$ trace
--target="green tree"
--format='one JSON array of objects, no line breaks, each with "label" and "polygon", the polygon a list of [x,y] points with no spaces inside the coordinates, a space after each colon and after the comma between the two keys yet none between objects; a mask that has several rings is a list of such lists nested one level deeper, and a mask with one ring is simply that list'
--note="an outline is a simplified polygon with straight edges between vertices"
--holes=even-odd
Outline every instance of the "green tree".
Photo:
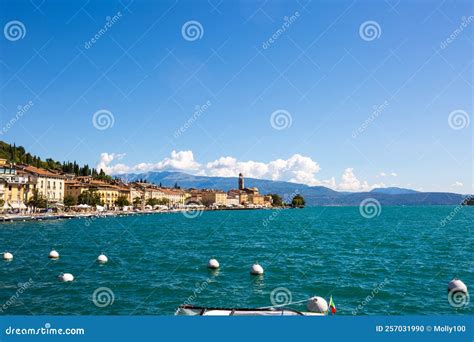
[{"label": "green tree", "polygon": [[78,198],[78,203],[80,204],[84,204],[92,206],[96,206],[101,204],[102,202],[99,194],[96,190],[90,189],[81,193]]},{"label": "green tree", "polygon": [[74,197],[70,195],[66,195],[64,198],[63,202],[66,207],[68,208],[77,204],[77,202],[75,198]]},{"label": "green tree", "polygon": [[463,202],[462,204],[465,205],[470,206],[474,206],[474,197],[466,197]]},{"label": "green tree", "polygon": [[299,194],[298,194],[294,196],[291,203],[293,207],[304,207],[305,205],[305,201],[303,197]]},{"label": "green tree", "polygon": [[125,206],[129,206],[130,204],[129,200],[128,200],[127,196],[123,195],[119,195],[115,203],[119,208],[123,208]]},{"label": "green tree", "polygon": [[133,200],[133,206],[136,208],[141,207],[142,203],[142,198],[138,196],[136,196]]},{"label": "green tree", "polygon": [[158,205],[159,201],[159,199],[155,198],[150,198],[146,200],[146,205],[153,206]]},{"label": "green tree", "polygon": [[273,206],[283,206],[283,200],[281,196],[277,194],[272,194],[270,195],[272,198]]},{"label": "green tree", "polygon": [[32,197],[29,200],[27,204],[35,209],[38,208],[46,208],[47,206],[47,201],[45,197],[40,193],[39,193],[38,189],[35,189],[34,188]]},{"label": "green tree", "polygon": [[162,198],[158,199],[157,205],[169,205],[170,202],[168,198]]},{"label": "green tree", "polygon": [[92,169],[92,174],[93,178],[99,179],[107,182],[111,182],[112,181],[112,177],[111,176],[106,174],[103,170],[104,169],[100,169],[99,173],[94,169]]}]

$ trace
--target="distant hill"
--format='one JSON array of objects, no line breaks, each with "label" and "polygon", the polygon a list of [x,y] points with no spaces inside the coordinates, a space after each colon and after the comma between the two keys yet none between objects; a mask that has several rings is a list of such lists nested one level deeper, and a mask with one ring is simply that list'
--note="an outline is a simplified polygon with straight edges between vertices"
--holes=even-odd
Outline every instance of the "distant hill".
[{"label": "distant hill", "polygon": [[[359,192],[355,193],[345,192],[339,192],[323,186],[310,186],[306,185],[280,181],[265,180],[252,178],[245,178],[245,185],[248,187],[258,187],[261,193],[276,193],[281,195],[285,199],[291,197],[297,192],[303,195],[308,205],[330,206],[351,205],[359,205],[362,200],[368,198],[373,198],[379,201],[383,205],[458,205],[464,200],[465,196],[460,194],[436,192],[420,192],[413,190],[393,187],[389,188],[381,188],[375,189],[369,192]],[[172,187],[177,183],[181,188],[196,188],[219,189],[226,191],[237,188],[237,177],[217,177],[195,176],[180,172],[164,171],[162,172],[150,172],[139,174],[130,174],[120,175],[121,179],[127,182],[141,180],[145,180],[150,183],[159,184],[163,186]]]},{"label": "distant hill", "polygon": [[[195,176],[180,172],[162,171],[164,172],[150,172],[139,174],[133,174],[119,175],[122,180],[128,182],[140,180],[145,180],[150,183],[158,184],[162,184],[162,186],[171,187],[177,183],[181,188],[194,188],[217,189],[226,191],[237,188],[238,181],[238,177],[217,177]],[[250,187],[257,187],[261,193],[277,193],[283,196],[289,196],[297,191],[301,193],[305,192],[319,194],[317,195],[336,196],[340,194],[337,191],[321,186],[310,187],[306,185],[280,181],[276,181],[250,178],[245,178],[245,186]]]},{"label": "distant hill", "polygon": [[386,188],[376,188],[371,191],[371,193],[376,193],[393,195],[397,195],[410,194],[418,193],[420,192],[415,190],[402,188],[396,187],[388,187]]}]

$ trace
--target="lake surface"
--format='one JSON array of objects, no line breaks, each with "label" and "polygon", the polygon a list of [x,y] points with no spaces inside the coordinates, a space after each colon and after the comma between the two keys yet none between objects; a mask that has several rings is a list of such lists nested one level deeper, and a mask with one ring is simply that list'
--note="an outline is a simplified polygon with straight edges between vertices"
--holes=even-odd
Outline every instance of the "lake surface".
[{"label": "lake surface", "polygon": [[[332,295],[340,315],[474,314],[473,303],[459,309],[453,308],[447,301],[447,283],[456,275],[474,291],[473,233],[474,207],[465,207],[458,211],[455,207],[382,207],[380,215],[369,219],[361,216],[358,207],[315,207],[306,209],[228,211],[203,212],[199,217],[187,218],[181,213],[146,215],[142,216],[33,222],[0,223],[0,251],[7,250],[15,255],[11,262],[0,261],[0,305],[4,304],[1,314],[137,315],[141,314],[172,315],[179,304],[186,303],[208,306],[241,307],[259,307],[272,305],[272,290],[275,304],[290,299],[295,302],[317,295],[328,299]],[[257,261],[265,268],[262,278],[249,275],[250,266]],[[216,257],[222,266],[218,272],[209,271],[205,266],[210,257]],[[62,272],[73,273],[76,281],[62,284],[56,277]],[[102,266],[95,260],[102,251],[109,257],[109,262]],[[48,252],[54,248],[60,252],[60,260],[48,260]],[[453,218],[443,227],[440,222],[453,212]],[[18,283],[32,282],[19,293]],[[291,308],[305,310],[305,304],[293,304]],[[93,297],[94,290],[106,287],[99,296]],[[112,305],[108,296],[112,291],[114,299]]]}]

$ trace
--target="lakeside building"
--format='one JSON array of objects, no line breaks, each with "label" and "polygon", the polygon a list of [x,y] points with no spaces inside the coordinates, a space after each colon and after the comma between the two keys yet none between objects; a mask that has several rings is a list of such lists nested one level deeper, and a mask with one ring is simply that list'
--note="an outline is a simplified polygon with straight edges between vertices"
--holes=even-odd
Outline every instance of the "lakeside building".
[{"label": "lakeside building", "polygon": [[38,190],[38,193],[45,197],[48,202],[53,203],[62,203],[64,199],[65,189],[65,183],[66,177],[58,173],[56,173],[29,165],[17,165],[16,168],[25,172],[30,175],[29,179],[30,191],[30,197],[34,190]]},{"label": "lakeside building", "polygon": [[[114,207],[117,200],[120,195],[122,195],[120,186],[113,185],[100,181],[90,181],[89,185],[90,187],[89,189],[98,193],[101,199],[101,202],[108,208]],[[128,199],[128,192],[127,197]]]},{"label": "lakeside building", "polygon": [[264,202],[266,206],[271,206],[269,207],[273,206],[273,197],[270,195],[264,195]]},{"label": "lakeside building", "polygon": [[170,208],[179,208],[191,203],[203,204],[210,207],[233,207],[242,206],[257,207],[272,206],[272,196],[265,196],[260,194],[258,188],[244,186],[244,176],[240,172],[238,180],[238,189],[231,189],[227,193],[221,190],[209,189],[192,189],[184,190],[177,188],[167,188],[144,182],[125,183],[118,179],[101,179],[91,176],[77,176],[73,174],[62,174],[58,172],[29,165],[7,163],[6,159],[0,159],[0,200],[3,200],[0,210],[15,211],[28,210],[28,202],[36,191],[45,199],[47,208],[55,207],[59,208],[64,206],[64,196],[72,197],[77,203],[84,191],[91,191],[96,193],[100,199],[100,203],[108,209],[116,208],[117,200],[121,197],[126,197],[132,206],[144,208],[150,199],[162,200]]},{"label": "lakeside building", "polygon": [[186,202],[188,196],[185,191],[184,191],[180,189],[171,189],[163,188],[160,190],[162,190],[164,194],[164,198],[168,199],[169,203],[169,205],[176,207],[183,206]]},{"label": "lakeside building", "polygon": [[130,193],[130,202],[133,203],[134,199],[138,197],[142,200],[142,208],[149,199],[166,200],[168,203],[168,205],[175,207],[184,205],[188,199],[191,195],[180,189],[176,189],[162,188],[153,184],[136,182],[131,184]]},{"label": "lakeside building", "polygon": [[239,206],[240,204],[239,197],[237,196],[232,196],[228,195],[227,197],[226,204],[228,206]]},{"label": "lakeside building", "polygon": [[192,203],[196,203],[201,204],[203,199],[202,197],[203,191],[199,189],[189,189],[188,191],[188,195],[187,202]]},{"label": "lakeside building", "polygon": [[223,206],[227,205],[227,195],[224,191],[214,190],[206,190],[202,192],[202,204],[203,204],[207,206]]},{"label": "lakeside building", "polygon": [[247,194],[247,201],[252,204],[255,205],[263,206],[264,204],[264,196],[259,194],[259,192],[257,188],[245,188],[244,190]]},{"label": "lakeside building", "polygon": [[136,184],[131,184],[129,188],[129,201],[130,203],[134,203],[135,199],[139,199],[140,201],[141,208],[144,209],[145,203],[145,194],[143,190],[135,185]]},{"label": "lakeside building", "polygon": [[228,197],[233,198],[237,198],[240,205],[244,205],[248,203],[248,197],[246,192],[242,190],[236,189],[232,189],[228,191]]},{"label": "lakeside building", "polygon": [[[78,181],[74,180],[65,182],[65,196],[71,196],[76,201],[78,201],[81,194],[86,191],[95,191],[99,196],[102,204],[108,208],[114,208],[117,200],[120,196],[125,196],[129,199],[130,190],[129,188],[122,186],[111,184],[104,182],[104,181],[80,178],[84,182]],[[88,182],[85,182],[84,181],[88,180]]]},{"label": "lakeside building", "polygon": [[249,206],[247,205],[260,206],[271,207],[272,203],[271,196],[265,196],[260,194],[258,188],[254,187],[250,187],[248,188],[244,186],[245,183],[243,174],[239,172],[238,183],[238,189],[232,189],[228,191],[228,197],[233,199],[238,198],[239,205],[244,205]]},{"label": "lakeside building", "polygon": [[142,201],[146,201],[150,199],[163,199],[165,196],[164,192],[157,186],[153,184],[147,183],[136,182],[132,183],[133,191],[133,195],[131,189],[130,196],[130,202],[133,202],[134,199],[138,197],[142,199]]},{"label": "lakeside building", "polygon": [[5,210],[12,209],[23,210],[27,209],[25,204],[29,198],[29,175],[16,169],[13,164],[7,164],[7,159],[0,159],[0,198],[4,201],[1,209]]}]

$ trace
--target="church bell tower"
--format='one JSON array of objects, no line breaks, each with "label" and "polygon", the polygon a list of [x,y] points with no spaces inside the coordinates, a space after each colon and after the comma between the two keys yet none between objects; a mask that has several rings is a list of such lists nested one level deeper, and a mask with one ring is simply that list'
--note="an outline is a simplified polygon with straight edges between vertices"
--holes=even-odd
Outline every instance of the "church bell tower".
[{"label": "church bell tower", "polygon": [[239,190],[243,190],[244,188],[244,178],[242,173],[239,173],[239,175],[238,186]]}]

